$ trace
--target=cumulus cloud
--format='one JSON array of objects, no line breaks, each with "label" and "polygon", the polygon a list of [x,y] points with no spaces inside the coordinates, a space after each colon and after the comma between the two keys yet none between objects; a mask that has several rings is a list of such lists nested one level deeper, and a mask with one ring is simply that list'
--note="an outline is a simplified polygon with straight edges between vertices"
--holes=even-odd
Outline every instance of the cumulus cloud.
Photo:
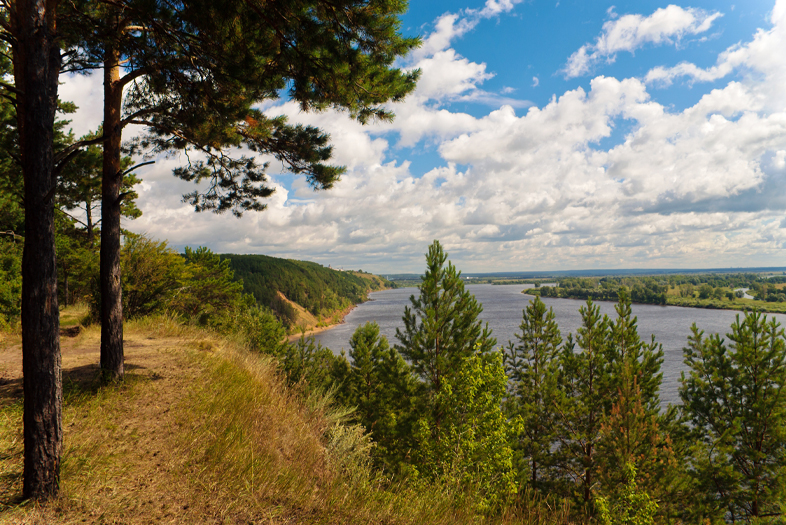
[{"label": "cumulus cloud", "polygon": [[[483,84],[491,75],[484,64],[459,55],[450,43],[466,30],[467,13],[440,17],[427,39],[432,50],[412,58],[408,66],[423,65],[424,81],[410,98],[392,108],[398,116],[393,123],[364,127],[340,112],[303,113],[292,103],[267,104],[265,111],[319,127],[330,133],[336,162],[349,167],[341,182],[328,192],[312,192],[302,179],[282,175],[273,165],[270,176],[277,189],[264,213],[250,213],[241,218],[196,213],[179,198],[193,187],[172,177],[170,170],[184,159],[164,159],[140,174],[145,182],[138,199],[145,215],[123,224],[127,229],[169,239],[175,246],[206,244],[218,252],[261,253],[379,271],[422,271],[422,254],[432,239],[439,238],[462,269],[469,271],[605,267],[695,267],[781,264],[786,237],[782,221],[786,202],[786,65],[778,58],[783,46],[779,38],[786,2],[780,0],[772,14],[773,25],[718,57],[718,65],[734,54],[735,68],[750,72],[704,93],[695,104],[678,111],[651,98],[649,79],[596,77],[583,87],[565,91],[542,105],[523,108],[514,99],[505,104],[506,91],[496,96],[494,109],[475,115],[450,110],[450,102],[484,96]],[[437,167],[422,173],[406,160],[390,160],[408,158],[408,148],[422,149],[427,145],[438,154]],[[662,41],[678,42],[681,33],[661,29]],[[514,3],[487,3],[488,13]],[[693,25],[712,24],[707,13]],[[623,49],[608,42],[603,49]]]},{"label": "cumulus cloud", "polygon": [[[570,56],[563,72],[567,78],[579,77],[590,72],[594,65],[602,61],[614,62],[618,53],[623,51],[632,53],[646,44],[678,44],[685,35],[694,35],[708,31],[715,20],[722,15],[717,12],[710,13],[701,9],[685,8],[673,5],[658,9],[651,15],[646,17],[638,14],[631,14],[620,16],[612,16],[612,20],[605,22],[602,31],[593,44],[585,44]],[[610,15],[615,13],[610,8]]]},{"label": "cumulus cloud", "polygon": [[689,62],[684,62],[672,67],[659,66],[650,70],[645,77],[646,82],[663,87],[670,85],[677,78],[686,77],[692,82],[709,82],[718,80],[727,76],[736,70],[743,69],[753,70],[765,74],[770,86],[781,85],[776,89],[781,89],[786,78],[781,52],[786,46],[786,1],[780,0],[776,3],[770,18],[773,27],[768,30],[758,29],[750,42],[734,44],[719,55],[715,65],[708,68],[701,68]]}]

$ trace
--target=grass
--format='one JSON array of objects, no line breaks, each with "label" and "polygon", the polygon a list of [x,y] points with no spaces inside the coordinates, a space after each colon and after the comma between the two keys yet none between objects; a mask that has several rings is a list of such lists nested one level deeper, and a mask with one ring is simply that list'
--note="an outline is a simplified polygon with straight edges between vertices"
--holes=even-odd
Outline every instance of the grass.
[{"label": "grass", "polygon": [[98,381],[98,327],[83,328],[75,337],[62,336],[64,383],[64,448],[61,473],[61,496],[41,507],[20,500],[22,465],[20,363],[17,339],[0,347],[4,380],[0,390],[0,523],[30,524],[123,523],[338,523],[441,524],[472,523],[568,523],[569,508],[534,498],[502,517],[488,518],[474,514],[472,503],[457,504],[460,496],[443,487],[396,484],[373,472],[369,463],[370,438],[346,421],[347,411],[332,407],[329,395],[319,394],[306,398],[296,389],[288,388],[270,359],[250,354],[240,344],[162,316],[125,324],[126,378],[120,385],[102,386]]}]

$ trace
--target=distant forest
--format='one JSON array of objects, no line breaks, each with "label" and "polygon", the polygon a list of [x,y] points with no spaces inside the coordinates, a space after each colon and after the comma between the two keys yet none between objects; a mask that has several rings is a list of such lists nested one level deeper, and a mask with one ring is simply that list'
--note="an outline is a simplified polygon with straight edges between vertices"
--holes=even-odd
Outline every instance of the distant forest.
[{"label": "distant forest", "polygon": [[525,293],[547,297],[612,301],[618,301],[621,287],[627,289],[632,301],[638,303],[732,309],[756,309],[768,311],[783,311],[786,301],[786,276],[782,275],[769,276],[751,273],[732,274],[670,275],[644,276],[596,277],[572,277],[559,279],[556,286],[542,286],[526,290]]},{"label": "distant forest", "polygon": [[236,279],[243,282],[245,293],[253,295],[257,302],[272,309],[285,324],[290,325],[296,321],[296,313],[293,307],[279,296],[279,292],[289,300],[298,304],[317,317],[329,315],[337,310],[365,301],[369,291],[394,286],[388,281],[373,275],[360,272],[334,270],[313,262],[276,258],[263,255],[246,255],[222,254],[220,258],[229,260]]}]

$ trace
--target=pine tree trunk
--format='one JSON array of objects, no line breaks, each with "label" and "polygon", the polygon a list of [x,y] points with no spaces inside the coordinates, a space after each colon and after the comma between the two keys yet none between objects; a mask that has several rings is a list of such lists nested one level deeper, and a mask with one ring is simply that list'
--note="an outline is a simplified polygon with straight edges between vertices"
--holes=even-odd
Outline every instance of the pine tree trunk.
[{"label": "pine tree trunk", "polygon": [[92,202],[88,199],[86,202],[86,208],[85,206],[86,214],[86,226],[88,241],[89,246],[92,247],[94,239],[94,230],[92,216]]},{"label": "pine tree trunk", "polygon": [[100,257],[101,325],[101,368],[105,379],[116,380],[122,379],[124,372],[122,300],[120,261],[120,194],[122,178],[120,163],[122,92],[120,81],[119,51],[110,47],[105,53],[104,66],[104,132],[109,137],[104,141],[102,187],[102,219]]},{"label": "pine tree trunk", "polygon": [[30,0],[16,2],[11,15],[12,32],[15,38],[13,53],[15,83],[20,92],[17,101],[17,114],[24,183],[25,215],[25,239],[22,270],[22,335],[24,414],[24,454],[23,497],[43,501],[56,496],[59,490],[59,473],[62,444],[62,385],[54,227],[54,190],[55,186],[53,141],[58,78],[61,61],[59,48],[55,39],[56,0]]}]

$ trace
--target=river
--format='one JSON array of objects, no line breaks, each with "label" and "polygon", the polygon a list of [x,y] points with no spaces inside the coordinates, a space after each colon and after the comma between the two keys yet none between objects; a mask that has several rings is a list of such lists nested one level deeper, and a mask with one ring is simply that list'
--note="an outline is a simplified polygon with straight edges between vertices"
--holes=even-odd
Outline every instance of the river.
[{"label": "river", "polygon": [[[663,377],[661,396],[664,407],[668,403],[677,404],[679,400],[678,391],[681,371],[686,370],[682,355],[693,322],[708,335],[712,333],[726,334],[739,311],[633,304],[633,313],[638,319],[638,333],[643,340],[648,342],[653,334],[664,350]],[[344,323],[314,336],[317,341],[336,352],[349,349],[349,339],[357,327],[369,321],[376,321],[380,326],[381,333],[387,337],[391,345],[398,342],[395,336],[396,328],[403,328],[402,315],[411,295],[419,293],[416,288],[402,288],[371,293],[370,300],[352,310],[345,318]],[[481,318],[488,323],[499,345],[507,345],[508,341],[516,341],[515,335],[521,322],[522,310],[533,297],[520,292],[534,285],[497,285],[484,284],[465,286],[482,304],[484,309]],[[574,334],[581,323],[579,308],[585,301],[568,299],[543,298],[543,302],[554,310],[556,320],[564,338],[569,332]],[[616,314],[613,302],[597,302],[602,312],[614,318]],[[783,315],[775,315],[779,322],[784,323],[786,319]]]}]

